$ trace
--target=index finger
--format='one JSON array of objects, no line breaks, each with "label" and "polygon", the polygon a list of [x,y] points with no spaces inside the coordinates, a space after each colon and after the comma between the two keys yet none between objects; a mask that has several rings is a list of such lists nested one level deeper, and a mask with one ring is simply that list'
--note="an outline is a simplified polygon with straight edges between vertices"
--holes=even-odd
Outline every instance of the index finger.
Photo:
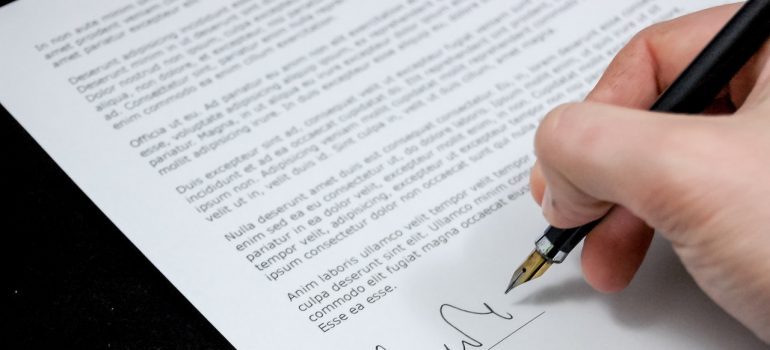
[{"label": "index finger", "polygon": [[[639,109],[646,109],[652,105],[657,97],[669,86],[739,8],[742,4],[732,4],[708,9],[678,18],[674,20],[657,24],[645,29],[632,38],[628,44],[617,54],[586,100]],[[531,192],[537,203],[541,203],[546,185],[537,162],[530,177]],[[736,105],[744,100],[749,89],[743,88],[748,84],[742,83],[739,88],[732,89],[742,92],[732,96]]]},{"label": "index finger", "polygon": [[618,53],[586,100],[632,108],[645,109],[649,108],[660,94],[667,88],[735,13],[742,4],[731,4],[705,10],[681,17],[675,20],[656,24],[640,32]]}]

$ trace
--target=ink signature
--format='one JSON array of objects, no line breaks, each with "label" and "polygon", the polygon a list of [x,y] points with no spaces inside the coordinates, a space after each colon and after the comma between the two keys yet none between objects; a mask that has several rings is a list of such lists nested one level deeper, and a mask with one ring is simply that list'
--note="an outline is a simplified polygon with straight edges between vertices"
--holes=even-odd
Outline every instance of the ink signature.
[{"label": "ink signature", "polygon": [[[447,311],[458,311],[457,315],[489,316],[495,319],[506,321],[512,321],[515,317],[510,313],[501,313],[494,310],[488,303],[483,303],[484,311],[473,311],[448,304],[444,304],[439,307],[439,313],[444,322],[462,336],[463,338],[459,340],[462,350],[467,350],[470,348],[480,348],[486,346],[483,342],[479,340],[477,336],[470,333],[470,331],[462,329],[456,325],[457,320],[454,320],[447,315]],[[545,313],[546,312],[542,312],[508,334],[500,340],[490,346],[487,350],[491,350],[501,343]],[[377,345],[374,350],[389,350],[384,345]],[[444,350],[451,350],[454,349],[445,343]]]},{"label": "ink signature", "polygon": [[[439,310],[441,316],[445,323],[454,329],[466,338],[460,341],[463,350],[467,350],[468,346],[476,348],[484,346],[484,344],[471,335],[457,327],[446,315],[446,310],[456,310],[461,312],[461,313],[473,315],[493,315],[500,319],[511,321],[513,319],[513,315],[509,313],[501,314],[493,310],[487,303],[482,303],[487,310],[478,312],[466,310],[449,304],[442,304]],[[447,350],[452,350],[448,345],[444,344],[444,348]]]}]

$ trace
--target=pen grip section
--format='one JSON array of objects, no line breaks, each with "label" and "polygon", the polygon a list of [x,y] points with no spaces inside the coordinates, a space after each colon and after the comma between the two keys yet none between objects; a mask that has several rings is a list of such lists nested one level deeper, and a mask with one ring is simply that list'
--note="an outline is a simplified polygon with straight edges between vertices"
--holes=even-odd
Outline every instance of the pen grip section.
[{"label": "pen grip section", "polygon": [[542,237],[551,243],[552,247],[546,251],[544,256],[546,259],[555,263],[561,263],[566,255],[570,253],[582,240],[602,219],[598,219],[578,227],[565,229],[549,226]]}]

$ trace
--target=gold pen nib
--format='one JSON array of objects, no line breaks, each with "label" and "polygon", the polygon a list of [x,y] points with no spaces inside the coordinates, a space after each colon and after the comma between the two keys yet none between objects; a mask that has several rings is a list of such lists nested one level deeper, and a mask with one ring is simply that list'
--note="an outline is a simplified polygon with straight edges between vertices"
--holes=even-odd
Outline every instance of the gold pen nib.
[{"label": "gold pen nib", "polygon": [[553,263],[547,261],[539,252],[533,251],[526,260],[516,271],[512,277],[510,282],[505,292],[507,294],[516,287],[533,279],[540,277]]}]

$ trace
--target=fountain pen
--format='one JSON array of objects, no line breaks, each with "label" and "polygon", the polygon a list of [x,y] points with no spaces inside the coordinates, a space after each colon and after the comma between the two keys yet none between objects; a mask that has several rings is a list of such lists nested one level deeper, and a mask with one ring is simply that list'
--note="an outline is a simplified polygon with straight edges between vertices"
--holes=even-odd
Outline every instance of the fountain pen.
[{"label": "fountain pen", "polygon": [[[692,62],[657,100],[650,109],[651,111],[688,114],[699,113],[709,106],[720,91],[770,37],[770,0],[749,0],[741,8],[727,23]],[[535,244],[535,249],[514,273],[506,289],[506,294],[516,287],[541,276],[553,264],[563,262],[566,257],[603,218],[600,218],[582,226],[566,229],[549,226]]]}]

